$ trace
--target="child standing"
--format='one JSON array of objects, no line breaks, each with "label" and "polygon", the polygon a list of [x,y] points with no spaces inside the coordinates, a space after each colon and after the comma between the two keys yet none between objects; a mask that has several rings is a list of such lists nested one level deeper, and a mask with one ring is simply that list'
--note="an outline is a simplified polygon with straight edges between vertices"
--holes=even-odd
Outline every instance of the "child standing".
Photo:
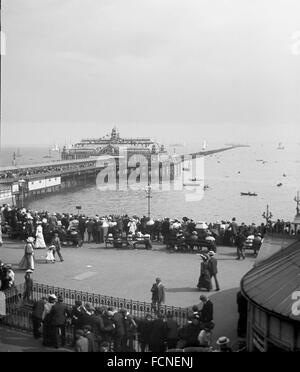
[{"label": "child standing", "polygon": [[50,246],[49,247],[47,251],[46,260],[47,263],[55,263],[55,259],[54,254],[55,247],[56,246],[52,245]]}]

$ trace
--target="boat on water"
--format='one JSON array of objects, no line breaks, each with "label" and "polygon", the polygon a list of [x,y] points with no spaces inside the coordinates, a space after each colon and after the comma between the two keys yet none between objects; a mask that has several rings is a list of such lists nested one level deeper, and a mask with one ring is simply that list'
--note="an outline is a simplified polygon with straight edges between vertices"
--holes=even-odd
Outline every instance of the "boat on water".
[{"label": "boat on water", "polygon": [[281,182],[277,184],[277,187],[281,187],[283,184]]},{"label": "boat on water", "polygon": [[193,182],[197,181],[201,181],[203,179],[198,179],[195,177],[188,179]]},{"label": "boat on water", "polygon": [[195,183],[184,183],[183,186],[194,186],[192,187],[197,186],[201,186],[198,182],[197,184]]},{"label": "boat on water", "polygon": [[245,193],[247,192],[241,192],[241,196],[257,196],[257,193],[253,193],[249,192]]},{"label": "boat on water", "polygon": [[190,171],[190,168],[186,167],[183,167],[182,170],[185,171]]},{"label": "boat on water", "polygon": [[278,150],[284,150],[285,148],[283,144],[281,143],[283,142],[279,142],[277,149]]},{"label": "boat on water", "polygon": [[207,146],[207,142],[204,140],[202,148],[202,150],[206,150]]}]

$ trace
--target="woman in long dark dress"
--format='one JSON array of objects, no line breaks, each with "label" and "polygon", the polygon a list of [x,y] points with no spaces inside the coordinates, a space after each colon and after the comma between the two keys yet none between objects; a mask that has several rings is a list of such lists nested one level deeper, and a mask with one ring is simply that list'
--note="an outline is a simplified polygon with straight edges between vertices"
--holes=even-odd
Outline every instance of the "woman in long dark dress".
[{"label": "woman in long dark dress", "polygon": [[43,345],[46,346],[54,346],[56,332],[55,334],[55,329],[52,324],[52,321],[51,310],[54,305],[56,301],[56,296],[52,294],[53,295],[49,295],[48,300],[45,305],[44,308],[43,317],[42,315],[43,323]]},{"label": "woman in long dark dress", "polygon": [[209,269],[208,257],[203,255],[201,255],[203,261],[201,264],[200,275],[197,286],[200,289],[205,289],[209,292],[212,288],[211,277]]}]

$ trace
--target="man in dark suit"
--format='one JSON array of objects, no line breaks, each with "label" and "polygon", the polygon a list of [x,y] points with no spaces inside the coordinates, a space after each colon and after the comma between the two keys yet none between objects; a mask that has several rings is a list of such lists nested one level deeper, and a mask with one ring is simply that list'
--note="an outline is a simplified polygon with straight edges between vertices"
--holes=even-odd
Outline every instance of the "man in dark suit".
[{"label": "man in dark suit", "polygon": [[61,295],[58,298],[58,302],[53,306],[50,312],[51,321],[51,325],[56,328],[55,329],[55,345],[54,345],[57,349],[59,346],[59,335],[61,332],[61,340],[62,346],[64,346],[66,341],[66,323],[67,317],[69,317],[70,316],[67,305],[63,303],[63,299]]},{"label": "man in dark suit", "polygon": [[201,302],[202,300],[203,306],[200,315],[200,321],[203,323],[208,323],[212,322],[213,318],[213,303],[210,301],[211,300],[204,295],[201,295],[200,298]]},{"label": "man in dark suit", "polygon": [[167,325],[163,318],[162,314],[158,314],[156,319],[152,322],[152,326],[150,331],[149,344],[149,348],[151,352],[165,352],[166,347],[167,335]]},{"label": "man in dark suit", "polygon": [[215,252],[213,251],[209,251],[208,256],[209,254],[209,260],[208,265],[211,278],[214,278],[215,283],[216,287],[216,291],[219,291],[220,289],[219,283],[217,277],[218,270],[217,267],[217,259],[213,256],[215,256]]},{"label": "man in dark suit", "polygon": [[43,297],[39,300],[34,302],[33,307],[32,316],[33,332],[34,338],[38,338],[41,337],[41,333],[40,330],[42,322],[42,316],[44,312],[44,309],[46,301],[47,300],[46,297]]},{"label": "man in dark suit", "polygon": [[114,311],[113,317],[112,318],[115,325],[114,346],[114,351],[117,352],[121,351],[125,351],[126,345],[126,333],[125,318],[125,314],[128,312],[124,309],[122,309],[118,311]]},{"label": "man in dark suit", "polygon": [[236,219],[235,216],[232,220],[232,221],[229,227],[230,233],[231,231],[230,238],[232,245],[235,245],[236,243],[236,236],[237,238],[239,228],[237,222],[236,224]]}]

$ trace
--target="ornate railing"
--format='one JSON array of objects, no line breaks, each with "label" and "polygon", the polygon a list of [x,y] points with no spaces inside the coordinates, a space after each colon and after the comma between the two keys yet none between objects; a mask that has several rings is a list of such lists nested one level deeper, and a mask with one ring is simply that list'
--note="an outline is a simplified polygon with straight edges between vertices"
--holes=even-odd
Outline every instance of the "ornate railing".
[{"label": "ornate railing", "polygon": [[[150,303],[108,296],[58,287],[44,284],[34,283],[29,302],[23,300],[24,285],[22,284],[10,289],[5,292],[6,298],[6,311],[7,315],[1,319],[1,323],[6,326],[28,332],[32,332],[32,322],[31,318],[32,308],[32,302],[48,296],[50,294],[61,295],[64,299],[64,303],[70,306],[74,305],[77,300],[82,302],[83,304],[89,302],[95,307],[105,306],[120,309],[126,309],[134,318],[144,318],[147,313],[151,313],[153,317],[156,316],[152,308]],[[160,313],[165,316],[172,314],[174,321],[175,319],[180,327],[187,322],[188,309],[184,308],[162,305],[160,309]],[[68,325],[66,330],[67,342],[72,343],[73,333],[72,327]],[[139,347],[138,338],[136,338],[134,344],[135,351],[139,351]]]}]

